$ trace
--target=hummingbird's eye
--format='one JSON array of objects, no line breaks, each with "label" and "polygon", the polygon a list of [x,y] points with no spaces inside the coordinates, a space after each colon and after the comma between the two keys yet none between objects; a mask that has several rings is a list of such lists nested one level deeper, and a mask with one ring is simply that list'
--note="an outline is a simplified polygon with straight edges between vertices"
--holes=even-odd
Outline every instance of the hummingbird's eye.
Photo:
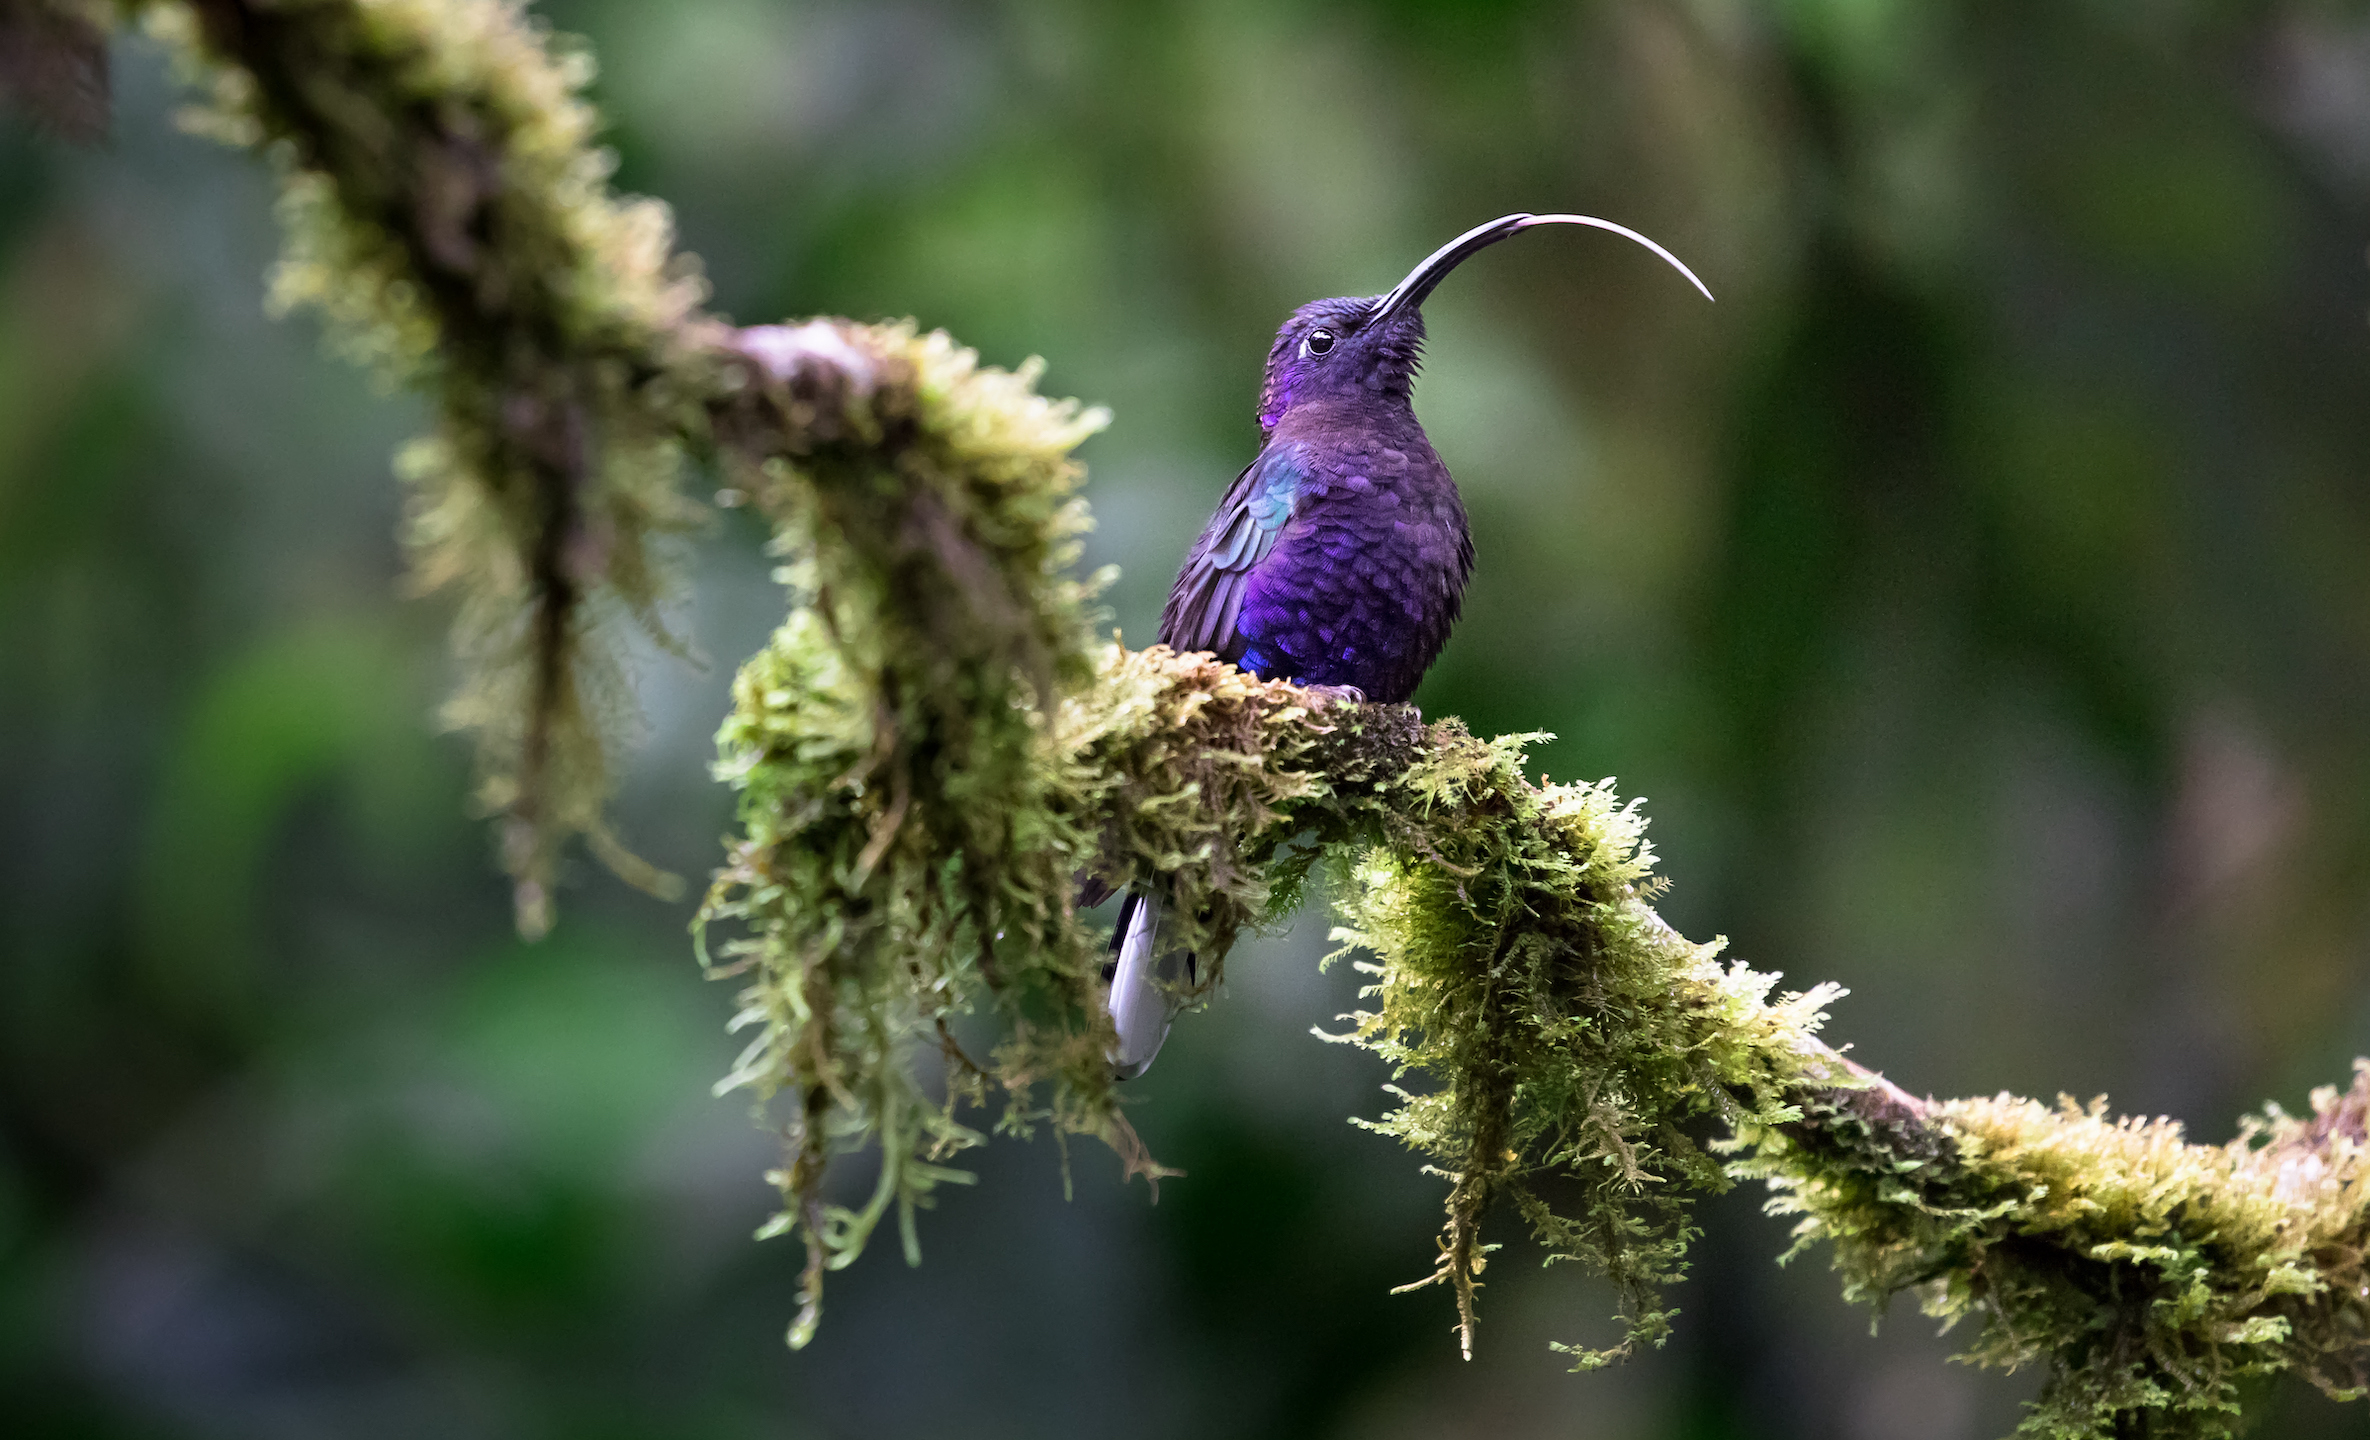
[{"label": "hummingbird's eye", "polygon": [[1307,355],[1321,356],[1327,353],[1334,345],[1334,336],[1329,330],[1318,329],[1310,332],[1302,342],[1302,352]]}]

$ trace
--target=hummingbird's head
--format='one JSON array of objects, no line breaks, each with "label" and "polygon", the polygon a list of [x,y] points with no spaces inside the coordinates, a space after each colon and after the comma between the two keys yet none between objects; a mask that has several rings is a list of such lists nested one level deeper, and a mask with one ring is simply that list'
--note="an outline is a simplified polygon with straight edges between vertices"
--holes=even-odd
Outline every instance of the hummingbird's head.
[{"label": "hummingbird's head", "polygon": [[1425,330],[1420,308],[1409,305],[1389,317],[1377,318],[1375,306],[1382,297],[1370,296],[1319,300],[1298,308],[1279,331],[1267,361],[1258,418],[1263,432],[1272,430],[1287,409],[1315,400],[1383,397],[1406,402],[1419,360]]},{"label": "hummingbird's head", "polygon": [[1607,230],[1638,242],[1677,269],[1710,300],[1711,293],[1690,269],[1656,242],[1625,227],[1593,217],[1518,213],[1478,226],[1438,249],[1385,295],[1321,300],[1299,307],[1279,331],[1266,365],[1259,415],[1262,432],[1272,431],[1288,409],[1319,399],[1407,401],[1420,357],[1424,334],[1421,303],[1451,270],[1478,251],[1528,229],[1547,224],[1574,224]]}]

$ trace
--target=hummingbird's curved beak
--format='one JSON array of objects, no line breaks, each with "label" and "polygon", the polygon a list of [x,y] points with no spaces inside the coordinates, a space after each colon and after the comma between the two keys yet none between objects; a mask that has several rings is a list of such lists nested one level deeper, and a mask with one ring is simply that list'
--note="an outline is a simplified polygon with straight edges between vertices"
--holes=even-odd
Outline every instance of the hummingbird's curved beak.
[{"label": "hummingbird's curved beak", "polygon": [[1387,318],[1404,308],[1419,306],[1450,271],[1480,250],[1528,229],[1549,224],[1570,224],[1596,228],[1620,235],[1646,247],[1685,276],[1709,300],[1715,298],[1694,272],[1663,246],[1634,230],[1600,218],[1570,214],[1538,215],[1517,212],[1471,229],[1435,251],[1374,305],[1366,318],[1370,324]]}]

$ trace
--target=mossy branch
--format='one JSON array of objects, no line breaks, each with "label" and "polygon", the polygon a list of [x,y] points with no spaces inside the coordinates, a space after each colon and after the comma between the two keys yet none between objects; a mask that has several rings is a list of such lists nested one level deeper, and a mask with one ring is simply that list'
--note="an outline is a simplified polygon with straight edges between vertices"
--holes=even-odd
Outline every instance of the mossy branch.
[{"label": "mossy branch", "polygon": [[[2053,1376],[2026,1430],[2052,1436],[2231,1434],[2240,1380],[2292,1369],[2339,1395],[2360,1389],[2369,1306],[2361,1260],[2370,1217],[2362,1128],[2370,1081],[2317,1095],[2311,1119],[2266,1114],[2224,1148],[2185,1144],[2173,1123],[2116,1121],[2094,1105],[1918,1100],[1843,1058],[1815,1035],[1831,989],[1773,998],[1774,978],[1718,959],[1659,920],[1642,816],[1603,785],[1537,786],[1523,776],[1521,743],[1249,677],[1205,657],[1106,648],[1095,676],[1041,721],[1029,829],[1057,862],[993,887],[1001,913],[1041,924],[1016,948],[942,941],[995,933],[964,891],[935,882],[952,852],[907,803],[860,778],[878,737],[866,689],[841,659],[841,627],[814,588],[744,676],[724,739],[727,775],[746,787],[747,838],[707,911],[742,928],[724,954],[750,982],[744,1019],[761,1030],[733,1083],[792,1094],[815,1165],[784,1172],[784,1224],[805,1227],[820,1272],[849,1262],[887,1205],[925,1205],[946,1151],[979,1138],[956,1124],[960,1106],[1000,1095],[1007,1128],[1050,1113],[1069,1130],[1115,1132],[1104,1026],[1088,985],[1100,937],[1066,921],[1067,866],[1117,875],[1161,872],[1214,939],[1291,910],[1314,867],[1329,870],[1344,948],[1374,980],[1344,1036],[1393,1065],[1399,1104],[1372,1128],[1401,1139],[1450,1184],[1435,1280],[1453,1287],[1469,1348],[1490,1207],[1508,1201],[1548,1253],[1613,1279],[1630,1333],[1614,1350],[1569,1352],[1591,1368],[1670,1332],[1663,1292],[1683,1271],[1691,1196],[1745,1178],[1767,1181],[1804,1244],[1829,1242],[1849,1297],[1877,1304],[1908,1290],[1938,1319],[1976,1321],[1969,1358],[2005,1368],[2047,1362]],[[831,1143],[880,1140],[882,1185],[861,1215],[825,1205],[819,1163]],[[943,1036],[983,1011],[1005,1022],[995,1055],[932,1083]],[[1706,1114],[1728,1133],[1709,1156],[1693,1137]]]},{"label": "mossy branch", "polygon": [[[1295,907],[1320,878],[1340,912],[1342,950],[1373,980],[1343,1035],[1393,1066],[1398,1106],[1372,1127],[1414,1148],[1449,1186],[1436,1280],[1453,1289],[1469,1354],[1492,1210],[1512,1206],[1548,1251],[1611,1277],[1629,1328],[1614,1350],[1570,1352],[1586,1368],[1669,1333],[1665,1288],[1682,1274],[1692,1194],[1760,1178],[1807,1243],[1829,1242],[1849,1296],[1878,1303],[1906,1289],[1943,1320],[1976,1319],[1971,1359],[2053,1372],[2027,1431],[2058,1436],[2230,1434],[2242,1378],[2293,1370],[2342,1395],[2367,1383],[2370,1069],[2300,1120],[2269,1112],[2224,1148],[2186,1144],[2170,1122],[2114,1121],[2098,1107],[1912,1098],[1816,1039],[1828,988],[1792,995],[1661,923],[1643,817],[1609,785],[1533,785],[1522,744],[1254,678],[1211,660],[1100,642],[1075,559],[1086,520],[1070,451],[1101,417],[1033,394],[1033,374],[989,371],[943,336],[833,321],[739,330],[698,311],[702,288],[656,203],[612,197],[581,91],[591,65],[503,0],[152,0],[132,4],[212,97],[201,126],[273,157],[290,241],[274,295],[324,309],[348,350],[437,397],[439,432],[406,453],[418,580],[459,590],[469,678],[449,713],[481,736],[485,803],[502,818],[523,928],[546,925],[559,846],[573,833],[633,872],[601,818],[619,728],[612,633],[624,618],[664,637],[665,543],[699,518],[676,488],[683,456],[709,455],[774,523],[794,603],[788,623],[739,673],[720,773],[743,791],[743,828],[701,914],[712,970],[742,977],[748,1047],[725,1084],[773,1102],[787,1142],[776,1231],[799,1230],[810,1256],[795,1341],[813,1333],[826,1272],[849,1263],[892,1211],[912,1258],[916,1223],[986,1105],[1000,1130],[1098,1134],[1152,1179],[1161,1174],[1117,1109],[1098,994],[1099,935],[1077,915],[1075,875],[1162,875],[1205,953]],[[874,1141],[883,1159],[872,1195],[853,1208],[830,1200],[832,1154]]]}]

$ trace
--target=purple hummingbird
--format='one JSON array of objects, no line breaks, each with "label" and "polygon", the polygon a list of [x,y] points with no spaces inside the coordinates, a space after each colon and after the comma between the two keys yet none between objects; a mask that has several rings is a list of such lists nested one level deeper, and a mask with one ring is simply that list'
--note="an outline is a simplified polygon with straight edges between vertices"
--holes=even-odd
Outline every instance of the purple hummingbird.
[{"label": "purple hummingbird", "polygon": [[[1411,391],[1425,333],[1420,305],[1453,268],[1489,245],[1540,225],[1571,224],[1611,231],[1649,248],[1712,299],[1699,278],[1660,244],[1626,227],[1589,216],[1517,213],[1471,229],[1431,254],[1386,295],[1319,300],[1297,309],[1279,331],[1267,360],[1258,417],[1263,442],[1189,552],[1162,614],[1160,640],[1180,652],[1208,651],[1262,677],[1336,689],[1352,700],[1396,704],[1411,697],[1457,620],[1474,553],[1457,487],[1412,412]],[[1105,976],[1119,1044],[1111,1057],[1117,1078],[1131,1079],[1147,1070],[1198,971],[1192,953],[1158,946],[1164,904],[1152,886],[1139,881],[1123,900]]]}]

